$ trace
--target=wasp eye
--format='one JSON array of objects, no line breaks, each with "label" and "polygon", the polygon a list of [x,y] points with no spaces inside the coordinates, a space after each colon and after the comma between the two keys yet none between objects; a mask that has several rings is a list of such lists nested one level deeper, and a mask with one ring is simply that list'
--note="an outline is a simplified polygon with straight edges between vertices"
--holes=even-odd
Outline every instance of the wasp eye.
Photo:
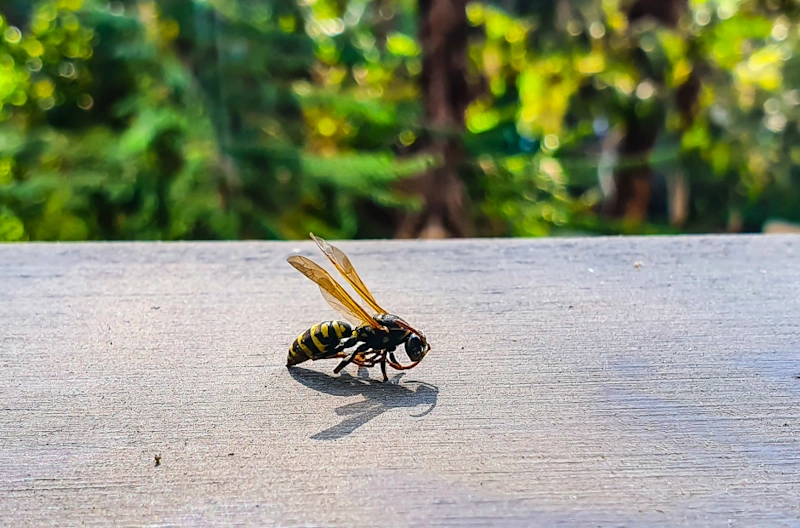
[{"label": "wasp eye", "polygon": [[405,349],[410,360],[414,362],[418,361],[422,358],[423,354],[423,345],[421,340],[419,336],[415,335],[411,335],[405,343]]}]

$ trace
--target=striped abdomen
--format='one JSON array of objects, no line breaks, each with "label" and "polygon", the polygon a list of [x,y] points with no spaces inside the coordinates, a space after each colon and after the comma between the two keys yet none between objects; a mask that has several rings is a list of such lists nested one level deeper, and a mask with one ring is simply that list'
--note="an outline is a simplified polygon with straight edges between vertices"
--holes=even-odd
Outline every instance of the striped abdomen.
[{"label": "striped abdomen", "polygon": [[342,321],[327,321],[318,324],[307,330],[294,341],[290,348],[287,359],[287,366],[295,365],[308,360],[316,360],[331,354],[344,338],[350,338],[353,331],[352,327],[347,323]]}]

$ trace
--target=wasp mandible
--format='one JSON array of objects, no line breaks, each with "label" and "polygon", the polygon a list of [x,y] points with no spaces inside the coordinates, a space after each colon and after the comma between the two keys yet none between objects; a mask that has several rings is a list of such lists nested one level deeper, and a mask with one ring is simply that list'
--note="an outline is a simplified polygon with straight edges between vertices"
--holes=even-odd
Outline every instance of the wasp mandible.
[{"label": "wasp mandible", "polygon": [[[370,316],[327,271],[306,257],[295,255],[286,259],[290,264],[318,285],[323,297],[329,305],[348,321],[327,321],[313,326],[298,337],[291,345],[287,358],[287,368],[309,360],[343,358],[333,372],[338,373],[351,362],[368,368],[380,363],[384,381],[388,380],[386,364],[397,370],[406,370],[415,367],[429,351],[430,347],[423,333],[415,329],[400,317],[390,314],[379,306],[344,252],[310,232],[312,239],[347,281],[376,314]],[[399,345],[403,345],[412,364],[403,365],[395,358],[395,350]],[[357,345],[357,349],[348,353],[344,350]]]}]

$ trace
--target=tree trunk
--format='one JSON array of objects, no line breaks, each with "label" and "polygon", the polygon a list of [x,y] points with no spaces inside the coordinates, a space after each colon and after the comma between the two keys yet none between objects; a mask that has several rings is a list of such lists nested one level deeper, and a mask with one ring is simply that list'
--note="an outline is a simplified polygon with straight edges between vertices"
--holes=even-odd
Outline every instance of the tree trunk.
[{"label": "tree trunk", "polygon": [[[615,169],[613,178],[614,186],[607,209],[607,214],[613,218],[623,218],[633,220],[642,221],[646,219],[650,198],[652,170],[646,160],[655,143],[659,129],[657,123],[640,120],[636,113],[632,111],[625,121],[625,134],[618,147],[618,159],[622,161],[624,166]],[[635,160],[640,163],[632,164]]]},{"label": "tree trunk", "polygon": [[[606,214],[611,217],[639,221],[646,220],[651,197],[652,170],[647,160],[655,144],[661,125],[660,120],[638,116],[635,111],[630,111],[626,119],[624,135],[618,147],[618,159],[625,162],[625,166],[617,168],[614,172],[614,188],[605,207]],[[668,27],[676,27],[682,14],[687,11],[687,0],[636,0],[627,13],[631,24],[642,18],[651,18]],[[699,82],[696,76],[692,75],[685,85],[680,87],[676,95],[685,123],[692,119],[692,108],[699,92]]]},{"label": "tree trunk", "polygon": [[465,157],[460,135],[465,129],[465,111],[470,101],[470,93],[467,81],[467,35],[466,0],[420,0],[420,39],[423,51],[421,86],[425,114],[426,144],[421,150],[433,154],[437,161],[437,166],[400,186],[403,190],[421,196],[424,203],[421,211],[404,214],[400,219],[395,238],[443,238],[468,236],[471,231],[465,187],[459,175],[459,169]]}]

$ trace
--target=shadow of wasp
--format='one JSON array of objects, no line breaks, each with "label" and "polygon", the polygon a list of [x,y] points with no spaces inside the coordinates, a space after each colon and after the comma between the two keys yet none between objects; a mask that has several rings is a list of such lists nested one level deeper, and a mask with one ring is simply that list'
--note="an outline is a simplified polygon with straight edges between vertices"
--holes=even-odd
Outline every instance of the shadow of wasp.
[{"label": "shadow of wasp", "polygon": [[335,396],[349,396],[363,395],[363,400],[346,404],[336,408],[335,412],[342,420],[339,424],[314,434],[310,438],[316,440],[335,440],[352,434],[355,430],[386,412],[395,409],[411,409],[422,406],[429,407],[418,414],[410,414],[414,418],[420,418],[430,413],[436,406],[439,391],[438,387],[424,382],[412,381],[401,384],[400,379],[405,373],[399,373],[388,383],[352,376],[346,372],[337,378],[324,373],[298,367],[290,372],[292,377],[303,385],[316,391]]},{"label": "shadow of wasp", "polygon": [[[400,317],[391,314],[379,306],[344,252],[310,232],[311,238],[358,294],[375,313],[371,317],[326,270],[306,257],[295,255],[286,259],[290,264],[319,286],[323,297],[329,305],[347,320],[326,321],[315,325],[299,336],[291,345],[287,358],[287,368],[309,360],[342,359],[333,372],[338,373],[351,362],[364,368],[380,364],[384,382],[388,380],[386,369],[387,364],[397,370],[406,370],[415,367],[429,351],[430,347],[423,333],[415,329]],[[404,366],[395,358],[395,351],[402,344],[411,362]],[[355,346],[355,350],[348,352],[344,350]]]}]

